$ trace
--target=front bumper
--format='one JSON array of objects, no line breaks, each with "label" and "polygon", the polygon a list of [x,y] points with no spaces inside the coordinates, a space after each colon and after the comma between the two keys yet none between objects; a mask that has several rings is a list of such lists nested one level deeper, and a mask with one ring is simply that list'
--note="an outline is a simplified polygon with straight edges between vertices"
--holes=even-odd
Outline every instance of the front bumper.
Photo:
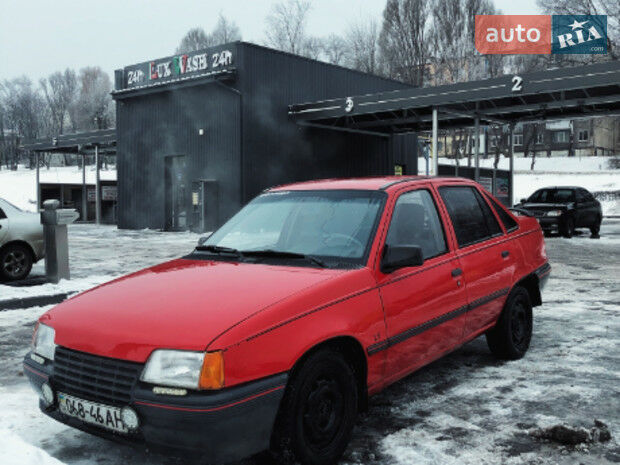
[{"label": "front bumper", "polygon": [[[239,386],[216,391],[190,392],[184,396],[157,395],[152,392],[152,386],[138,382],[132,392],[132,399],[129,405],[138,413],[140,425],[136,432],[131,434],[118,434],[62,414],[55,406],[47,407],[40,400],[40,408],[47,415],[65,424],[95,435],[121,442],[147,445],[152,448],[175,453],[190,453],[210,463],[223,463],[242,459],[268,448],[274,423],[289,375],[283,373]],[[29,353],[24,360],[24,372],[41,398],[41,386],[47,381],[54,389],[53,363],[47,361],[42,365],[32,360]]]},{"label": "front bumper", "polygon": [[541,227],[545,231],[549,231],[558,230],[562,222],[562,216],[557,216],[555,217],[538,217],[537,219]]}]

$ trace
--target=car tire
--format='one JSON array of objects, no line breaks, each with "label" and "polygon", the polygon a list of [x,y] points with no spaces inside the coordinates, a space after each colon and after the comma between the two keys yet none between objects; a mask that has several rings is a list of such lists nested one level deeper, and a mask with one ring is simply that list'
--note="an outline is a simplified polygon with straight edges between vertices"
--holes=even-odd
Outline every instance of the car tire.
[{"label": "car tire", "polygon": [[0,279],[6,281],[11,281],[23,279],[30,273],[33,263],[33,255],[29,248],[21,244],[9,244],[0,251]]},{"label": "car tire", "polygon": [[358,411],[358,385],[354,370],[341,354],[334,350],[326,349],[315,352],[295,371],[287,386],[274,427],[271,450],[279,463],[300,463],[304,465],[327,465],[337,463],[344,452],[350,440]]},{"label": "car tire", "polygon": [[571,238],[573,236],[575,229],[575,223],[573,218],[569,217],[562,223],[560,231],[563,237],[567,238]]},{"label": "car tire", "polygon": [[594,224],[589,228],[592,236],[598,236],[600,232],[601,222],[602,224],[602,219],[599,215],[596,220]]},{"label": "car tire", "polygon": [[486,338],[488,346],[492,353],[500,359],[509,360],[516,360],[522,358],[528,350],[531,341],[533,324],[532,307],[530,297],[528,291],[522,287],[516,287],[510,294],[496,325],[486,333]]}]

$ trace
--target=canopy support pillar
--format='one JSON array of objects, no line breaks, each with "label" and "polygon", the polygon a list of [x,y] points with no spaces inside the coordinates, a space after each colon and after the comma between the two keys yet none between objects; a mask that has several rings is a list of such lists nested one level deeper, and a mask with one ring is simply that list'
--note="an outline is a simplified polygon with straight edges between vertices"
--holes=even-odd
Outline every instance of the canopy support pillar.
[{"label": "canopy support pillar", "polygon": [[433,173],[435,176],[439,176],[438,168],[439,164],[438,163],[438,112],[437,108],[433,108],[432,113],[432,149],[433,169]]}]

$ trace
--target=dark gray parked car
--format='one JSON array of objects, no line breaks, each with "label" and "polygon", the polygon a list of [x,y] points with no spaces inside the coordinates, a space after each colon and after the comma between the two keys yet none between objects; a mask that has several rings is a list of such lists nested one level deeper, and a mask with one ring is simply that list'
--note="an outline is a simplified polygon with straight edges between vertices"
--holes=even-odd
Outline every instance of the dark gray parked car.
[{"label": "dark gray parked car", "polygon": [[571,186],[569,187],[551,187],[539,189],[527,199],[523,199],[515,207],[526,210],[536,217],[545,233],[557,231],[565,237],[571,238],[576,228],[589,228],[593,235],[598,235],[603,216],[600,202],[585,188]]},{"label": "dark gray parked car", "polygon": [[25,278],[30,272],[33,264],[44,257],[44,245],[43,228],[40,222],[39,214],[26,212],[0,198],[0,280],[16,280]]}]

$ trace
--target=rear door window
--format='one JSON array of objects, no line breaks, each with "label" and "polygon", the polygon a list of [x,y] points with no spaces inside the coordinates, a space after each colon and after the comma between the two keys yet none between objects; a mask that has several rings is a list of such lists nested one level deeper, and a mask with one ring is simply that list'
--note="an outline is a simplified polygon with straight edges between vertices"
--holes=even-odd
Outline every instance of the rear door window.
[{"label": "rear door window", "polygon": [[400,196],[396,203],[386,241],[387,246],[417,246],[421,247],[424,260],[447,252],[444,231],[435,204],[429,191],[423,189],[405,193]]},{"label": "rear door window", "polygon": [[453,225],[459,247],[463,247],[502,234],[502,231],[495,217],[492,213],[490,208],[475,188],[468,186],[446,186],[438,188],[445,205]]},{"label": "rear door window", "polygon": [[506,230],[506,231],[510,232],[515,230],[518,228],[518,224],[513,217],[508,214],[495,199],[490,196],[486,196],[495,211],[503,224]]}]

